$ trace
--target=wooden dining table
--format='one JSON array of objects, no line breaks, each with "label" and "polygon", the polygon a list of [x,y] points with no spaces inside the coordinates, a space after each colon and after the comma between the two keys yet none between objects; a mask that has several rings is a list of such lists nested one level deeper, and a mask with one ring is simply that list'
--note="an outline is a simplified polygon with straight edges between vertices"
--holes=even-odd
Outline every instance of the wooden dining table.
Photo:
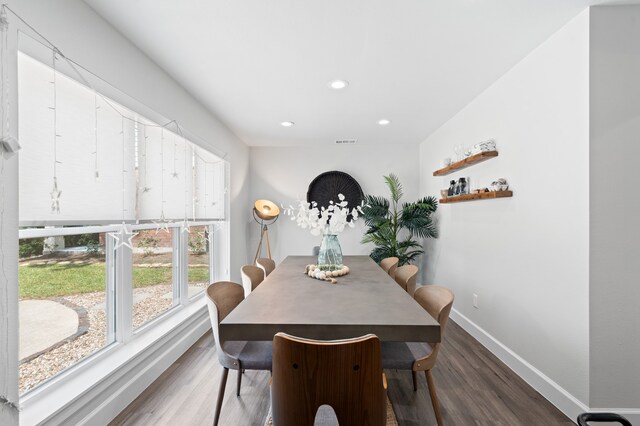
[{"label": "wooden dining table", "polygon": [[342,262],[350,268],[350,273],[337,279],[336,284],[311,278],[304,273],[306,265],[314,263],[316,258],[309,256],[289,256],[220,323],[220,331],[222,340],[240,340],[259,341],[272,340],[277,331],[312,339],[329,340],[351,338],[371,333],[377,335],[381,341],[439,342],[441,337],[439,324],[381,268],[369,256],[345,256]]}]

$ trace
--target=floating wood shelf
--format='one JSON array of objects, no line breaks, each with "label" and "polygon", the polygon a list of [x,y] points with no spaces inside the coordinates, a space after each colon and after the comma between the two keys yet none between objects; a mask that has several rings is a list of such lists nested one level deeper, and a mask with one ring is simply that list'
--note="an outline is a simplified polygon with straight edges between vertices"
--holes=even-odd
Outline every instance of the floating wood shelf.
[{"label": "floating wood shelf", "polygon": [[433,172],[433,176],[445,176],[473,165],[487,160],[498,156],[498,151],[489,151],[476,154],[462,160],[454,163],[444,168],[437,170]]},{"label": "floating wood shelf", "polygon": [[513,192],[509,190],[505,191],[495,191],[461,195],[457,196],[453,196],[440,199],[439,202],[442,204],[447,203],[451,203],[471,201],[477,200],[502,198],[509,197],[513,197]]}]

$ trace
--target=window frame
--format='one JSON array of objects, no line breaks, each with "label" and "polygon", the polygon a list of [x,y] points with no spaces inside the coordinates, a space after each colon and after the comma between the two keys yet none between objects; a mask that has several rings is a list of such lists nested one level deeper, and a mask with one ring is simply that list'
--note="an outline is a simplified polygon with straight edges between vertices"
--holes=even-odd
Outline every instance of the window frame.
[{"label": "window frame", "polygon": [[[167,225],[173,236],[173,304],[170,308],[144,323],[137,328],[133,328],[133,251],[124,244],[114,250],[113,238],[108,235],[119,232],[122,225],[110,225],[49,228],[35,228],[19,229],[18,234],[19,239],[77,235],[91,233],[105,233],[105,261],[107,333],[107,344],[98,350],[43,381],[39,384],[20,395],[21,402],[39,394],[45,393],[56,387],[55,383],[68,381],[70,377],[82,373],[80,370],[90,367],[109,354],[113,348],[126,344],[151,331],[163,328],[163,323],[189,305],[204,303],[204,290],[190,298],[188,294],[188,233],[181,232],[182,222]],[[216,245],[210,240],[224,239],[227,220],[189,221],[189,227],[198,227],[207,226],[210,232],[209,267],[209,281],[213,282],[224,278],[224,255],[218,256]],[[130,224],[132,232],[157,229],[157,224]]]}]

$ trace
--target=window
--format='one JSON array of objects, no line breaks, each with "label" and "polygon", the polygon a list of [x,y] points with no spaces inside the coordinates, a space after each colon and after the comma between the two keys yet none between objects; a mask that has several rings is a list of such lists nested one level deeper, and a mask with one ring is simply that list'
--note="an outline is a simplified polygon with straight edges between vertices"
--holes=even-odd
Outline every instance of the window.
[{"label": "window", "polygon": [[163,318],[179,307],[202,297],[203,288],[212,280],[225,278],[228,271],[228,239],[226,218],[228,165],[225,160],[190,141],[174,122],[162,126],[160,116],[154,121],[71,78],[60,69],[70,64],[43,46],[28,46],[29,55],[19,52],[18,62],[19,108],[21,141],[19,186],[20,254],[19,276],[20,294],[20,394],[35,388],[69,367],[80,368],[79,362],[114,345],[125,344],[150,327],[161,326]]}]

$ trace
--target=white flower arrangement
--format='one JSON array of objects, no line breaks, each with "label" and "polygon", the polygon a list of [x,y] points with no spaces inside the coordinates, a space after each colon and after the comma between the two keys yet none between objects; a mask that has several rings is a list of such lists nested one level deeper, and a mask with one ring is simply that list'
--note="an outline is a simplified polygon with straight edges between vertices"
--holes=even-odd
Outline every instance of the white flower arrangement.
[{"label": "white flower arrangement", "polygon": [[[331,200],[328,207],[324,207],[318,208],[317,202],[308,203],[302,200],[298,200],[298,206],[296,210],[292,205],[283,209],[284,213],[297,223],[297,225],[304,229],[309,229],[312,235],[317,236],[324,234],[339,234],[348,226],[354,228],[354,223],[362,212],[362,208],[364,203],[350,210],[343,194],[338,194],[339,202],[335,203]],[[347,220],[349,215],[351,215],[351,220]]]}]

